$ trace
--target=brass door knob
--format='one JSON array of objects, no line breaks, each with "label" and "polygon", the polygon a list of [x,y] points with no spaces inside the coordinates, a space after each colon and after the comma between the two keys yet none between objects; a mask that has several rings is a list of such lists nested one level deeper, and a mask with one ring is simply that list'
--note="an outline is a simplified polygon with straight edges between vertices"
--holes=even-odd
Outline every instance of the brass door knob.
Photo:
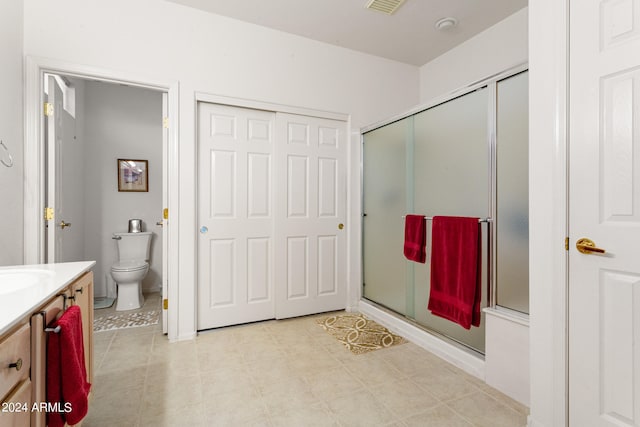
[{"label": "brass door knob", "polygon": [[576,247],[579,252],[585,254],[591,254],[596,253],[603,254],[607,252],[604,249],[596,247],[595,243],[591,240],[587,238],[582,238],[576,241]]},{"label": "brass door knob", "polygon": [[63,220],[59,223],[60,228],[63,229],[67,227],[70,227],[71,225],[71,223],[68,223]]},{"label": "brass door knob", "polygon": [[344,228],[344,224],[340,223],[338,226],[338,229],[342,230]]}]

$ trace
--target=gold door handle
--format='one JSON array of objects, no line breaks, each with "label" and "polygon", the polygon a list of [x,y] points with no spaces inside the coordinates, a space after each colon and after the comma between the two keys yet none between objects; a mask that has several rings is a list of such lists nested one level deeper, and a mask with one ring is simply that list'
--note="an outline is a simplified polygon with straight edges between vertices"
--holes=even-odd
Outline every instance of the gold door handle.
[{"label": "gold door handle", "polygon": [[164,221],[162,220],[159,221],[155,224],[160,227],[163,227],[164,223]]},{"label": "gold door handle", "polygon": [[338,229],[342,230],[344,228],[344,224],[340,223],[338,226]]},{"label": "gold door handle", "polygon": [[71,225],[71,223],[67,223],[62,220],[59,224],[60,228],[63,229],[67,227],[70,227]]},{"label": "gold door handle", "polygon": [[596,247],[594,242],[587,238],[582,238],[576,241],[576,247],[579,252],[585,254],[599,253],[603,254],[607,252],[603,249]]}]

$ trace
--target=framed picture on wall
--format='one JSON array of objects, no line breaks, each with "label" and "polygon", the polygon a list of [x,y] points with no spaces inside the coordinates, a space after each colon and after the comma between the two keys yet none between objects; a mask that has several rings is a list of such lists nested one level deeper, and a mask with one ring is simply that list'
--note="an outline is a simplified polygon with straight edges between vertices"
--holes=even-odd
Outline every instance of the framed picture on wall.
[{"label": "framed picture on wall", "polygon": [[122,159],[118,159],[117,162],[118,192],[148,192],[148,160]]}]

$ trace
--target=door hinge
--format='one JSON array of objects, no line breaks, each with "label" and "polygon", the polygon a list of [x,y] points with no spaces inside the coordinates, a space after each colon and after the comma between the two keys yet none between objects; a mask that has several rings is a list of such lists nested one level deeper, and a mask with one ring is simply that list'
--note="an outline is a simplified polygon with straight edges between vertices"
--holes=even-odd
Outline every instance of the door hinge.
[{"label": "door hinge", "polygon": [[53,104],[46,102],[44,104],[44,115],[48,117],[53,116],[54,112],[54,108]]},{"label": "door hinge", "polygon": [[47,207],[44,210],[44,218],[46,221],[51,220],[54,218],[54,212],[53,208]]},{"label": "door hinge", "polygon": [[168,129],[169,127],[169,119],[168,117],[164,117],[163,120],[163,128]]},{"label": "door hinge", "polygon": [[168,308],[168,299],[164,299],[163,302],[163,307],[166,311]]},{"label": "door hinge", "polygon": [[569,249],[569,237],[565,237],[565,250],[568,251]]},{"label": "door hinge", "polygon": [[168,208],[164,208],[163,211],[163,219],[169,219],[169,212]]}]

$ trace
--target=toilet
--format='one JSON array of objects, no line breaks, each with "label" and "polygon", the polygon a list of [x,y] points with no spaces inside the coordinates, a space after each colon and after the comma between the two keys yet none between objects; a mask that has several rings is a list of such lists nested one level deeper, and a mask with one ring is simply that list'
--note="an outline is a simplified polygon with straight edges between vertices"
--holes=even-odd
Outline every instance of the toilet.
[{"label": "toilet", "polygon": [[116,283],[118,291],[117,296],[116,311],[122,311],[136,309],[141,307],[144,301],[141,282],[148,272],[149,268],[148,263],[152,233],[148,232],[124,233],[114,233],[113,238],[117,241],[118,256],[118,260],[111,268],[111,275]]}]

